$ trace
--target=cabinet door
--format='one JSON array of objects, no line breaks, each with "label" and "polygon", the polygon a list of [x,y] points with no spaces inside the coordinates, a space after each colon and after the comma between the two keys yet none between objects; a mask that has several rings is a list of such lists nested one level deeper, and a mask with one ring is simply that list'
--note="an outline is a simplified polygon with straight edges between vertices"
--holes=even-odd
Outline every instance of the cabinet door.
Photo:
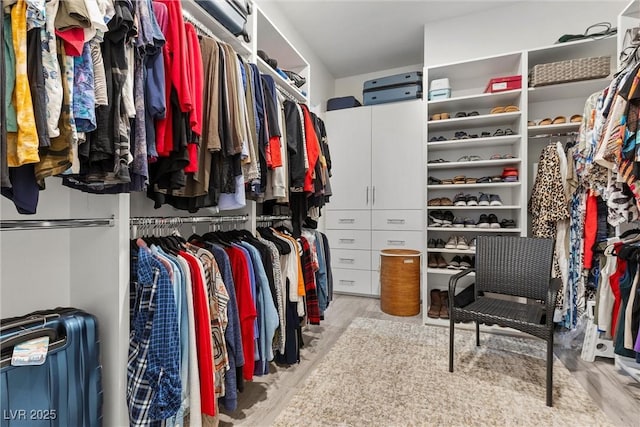
[{"label": "cabinet door", "polygon": [[371,203],[371,107],[360,107],[326,112],[326,127],[331,154],[332,168],[331,187],[335,189],[327,208],[332,210],[339,209],[370,209]]},{"label": "cabinet door", "polygon": [[372,107],[372,195],[373,209],[423,209],[423,145],[423,131],[425,110],[424,103],[420,100],[381,105]]}]

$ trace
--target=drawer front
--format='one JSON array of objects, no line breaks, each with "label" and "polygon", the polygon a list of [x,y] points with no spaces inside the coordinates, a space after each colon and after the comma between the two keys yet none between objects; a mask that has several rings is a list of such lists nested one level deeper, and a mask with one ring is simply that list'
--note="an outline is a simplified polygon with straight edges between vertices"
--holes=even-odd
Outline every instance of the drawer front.
[{"label": "drawer front", "polygon": [[372,212],[372,230],[414,230],[419,231],[423,229],[423,210],[380,210]]},{"label": "drawer front", "polygon": [[362,270],[351,270],[339,268],[332,268],[334,283],[334,292],[364,295],[371,295],[371,272]]},{"label": "drawer front", "polygon": [[369,230],[371,227],[371,211],[365,211],[341,210],[331,211],[327,210],[325,214],[326,216],[326,229]]},{"label": "drawer front", "polygon": [[356,250],[334,249],[331,254],[331,259],[332,267],[339,268],[361,270],[371,270],[371,252],[363,250]]},{"label": "drawer front", "polygon": [[380,290],[381,286],[380,281],[380,275],[379,271],[372,271],[371,276],[371,294],[378,297],[380,296]]},{"label": "drawer front", "polygon": [[370,231],[356,230],[327,230],[326,232],[329,239],[329,242],[331,249],[351,249],[370,250],[371,246],[371,235]]},{"label": "drawer front", "polygon": [[372,250],[379,252],[382,249],[411,249],[423,251],[423,247],[424,233],[421,231],[372,231]]}]

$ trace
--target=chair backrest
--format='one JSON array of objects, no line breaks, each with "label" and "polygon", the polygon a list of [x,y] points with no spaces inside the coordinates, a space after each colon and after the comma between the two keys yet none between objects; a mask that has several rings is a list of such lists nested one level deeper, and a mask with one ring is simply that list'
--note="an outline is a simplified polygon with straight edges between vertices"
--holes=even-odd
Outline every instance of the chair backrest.
[{"label": "chair backrest", "polygon": [[554,240],[550,239],[519,237],[493,236],[477,236],[475,290],[529,298],[546,301],[551,272],[554,249]]}]

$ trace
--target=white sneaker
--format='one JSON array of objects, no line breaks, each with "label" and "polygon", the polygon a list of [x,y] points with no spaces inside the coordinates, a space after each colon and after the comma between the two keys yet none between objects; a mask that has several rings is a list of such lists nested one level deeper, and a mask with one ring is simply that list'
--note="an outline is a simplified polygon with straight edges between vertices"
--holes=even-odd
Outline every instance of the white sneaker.
[{"label": "white sneaker", "polygon": [[459,236],[457,242],[456,249],[466,250],[469,249],[469,245],[468,245],[467,241],[464,236]]},{"label": "white sneaker", "polygon": [[456,249],[458,244],[458,238],[454,235],[450,236],[450,237],[445,245],[445,248],[448,249]]}]

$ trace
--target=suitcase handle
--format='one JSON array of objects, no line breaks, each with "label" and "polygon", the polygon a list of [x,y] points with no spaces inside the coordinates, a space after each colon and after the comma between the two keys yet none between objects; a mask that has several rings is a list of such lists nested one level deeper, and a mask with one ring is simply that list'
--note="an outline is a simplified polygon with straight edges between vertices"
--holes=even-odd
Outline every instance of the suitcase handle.
[{"label": "suitcase handle", "polygon": [[34,324],[43,323],[43,327],[49,319],[59,318],[61,314],[54,313],[56,314],[50,314],[30,317],[28,318],[13,322],[7,322],[0,327],[0,332],[7,330],[21,327]]}]

